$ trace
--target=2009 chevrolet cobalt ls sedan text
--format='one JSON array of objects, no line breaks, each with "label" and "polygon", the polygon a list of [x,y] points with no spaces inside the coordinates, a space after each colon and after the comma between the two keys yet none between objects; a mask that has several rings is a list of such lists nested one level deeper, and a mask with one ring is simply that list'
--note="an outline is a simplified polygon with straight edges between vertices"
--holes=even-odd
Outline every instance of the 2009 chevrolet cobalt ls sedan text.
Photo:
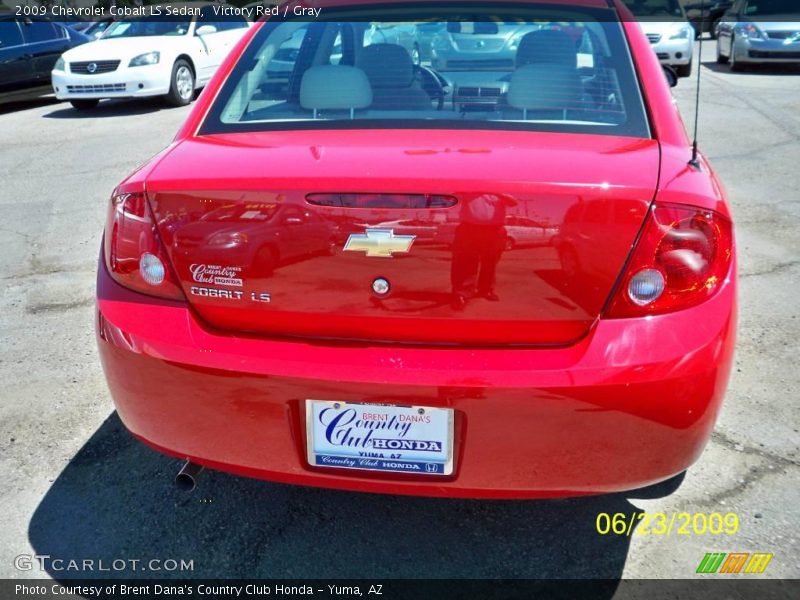
[{"label": "2009 chevrolet cobalt ls sedan text", "polygon": [[[736,317],[735,260],[732,226],[723,188],[703,156],[692,162],[691,146],[650,43],[619,1],[611,9],[605,0],[504,3],[487,9],[455,2],[410,5],[338,0],[317,21],[273,20],[257,24],[230,54],[171,145],[118,185],[111,200],[98,276],[98,345],[118,414],[137,439],[171,456],[216,469],[280,482],[373,492],[468,497],[542,497],[619,491],[656,483],[684,471],[701,453],[720,409],[732,361]],[[414,62],[404,47],[364,36],[372,22],[461,22],[481,41],[480,21],[527,22],[531,29],[519,42],[513,70],[497,71],[486,61],[445,74]]]}]

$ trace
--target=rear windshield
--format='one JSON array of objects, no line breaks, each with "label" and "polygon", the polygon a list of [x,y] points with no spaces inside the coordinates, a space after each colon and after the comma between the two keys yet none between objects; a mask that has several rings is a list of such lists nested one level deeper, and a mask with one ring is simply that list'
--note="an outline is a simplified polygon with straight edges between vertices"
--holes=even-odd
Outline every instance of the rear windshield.
[{"label": "rear windshield", "polygon": [[650,137],[643,102],[622,27],[613,11],[527,3],[524,8],[471,7],[427,9],[419,4],[413,9],[376,7],[326,12],[317,20],[270,20],[260,29],[228,77],[201,128],[201,134],[285,129],[406,128],[509,129],[571,132]]}]

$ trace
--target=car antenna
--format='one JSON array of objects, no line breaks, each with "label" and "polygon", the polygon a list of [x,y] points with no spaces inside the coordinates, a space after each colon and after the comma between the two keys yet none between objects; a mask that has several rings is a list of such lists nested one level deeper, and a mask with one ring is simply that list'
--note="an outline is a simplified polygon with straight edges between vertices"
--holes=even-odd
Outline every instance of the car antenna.
[{"label": "car antenna", "polygon": [[696,170],[700,170],[698,147],[699,113],[702,64],[703,34],[705,18],[705,12],[706,0],[701,0],[700,9],[700,30],[698,56],[695,109],[695,113],[694,132],[692,144],[692,157],[688,164]]}]

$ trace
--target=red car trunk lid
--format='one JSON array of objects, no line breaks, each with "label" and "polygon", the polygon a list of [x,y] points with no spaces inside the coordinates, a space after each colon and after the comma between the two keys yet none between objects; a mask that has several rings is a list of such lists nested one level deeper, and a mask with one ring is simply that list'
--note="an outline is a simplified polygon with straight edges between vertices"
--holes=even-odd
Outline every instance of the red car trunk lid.
[{"label": "red car trunk lid", "polygon": [[191,305],[209,325],[230,332],[386,342],[491,345],[564,345],[583,337],[597,318],[627,258],[657,187],[659,153],[657,141],[606,136],[494,131],[412,131],[362,130],[231,134],[182,141],[157,167],[147,182],[148,197],[171,260]]}]

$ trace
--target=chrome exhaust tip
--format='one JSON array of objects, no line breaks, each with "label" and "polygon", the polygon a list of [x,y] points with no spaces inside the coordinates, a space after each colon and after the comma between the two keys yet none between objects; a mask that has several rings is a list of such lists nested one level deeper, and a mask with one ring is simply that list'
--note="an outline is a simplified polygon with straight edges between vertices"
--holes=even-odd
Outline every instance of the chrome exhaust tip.
[{"label": "chrome exhaust tip", "polygon": [[196,486],[196,481],[204,467],[188,460],[187,460],[178,473],[175,478],[175,485],[180,491],[190,492],[194,490]]}]

